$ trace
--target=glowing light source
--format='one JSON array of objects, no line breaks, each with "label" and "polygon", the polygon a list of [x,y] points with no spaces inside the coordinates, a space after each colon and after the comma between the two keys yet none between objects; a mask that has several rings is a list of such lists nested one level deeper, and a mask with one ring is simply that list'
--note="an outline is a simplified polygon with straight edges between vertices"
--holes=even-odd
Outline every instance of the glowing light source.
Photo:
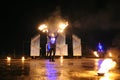
[{"label": "glowing light source", "polygon": [[55,37],[55,33],[54,35],[52,32],[51,37]]},{"label": "glowing light source", "polygon": [[[57,24],[54,30],[54,28],[52,29],[53,31],[52,32],[58,33],[62,33],[67,26],[68,26],[68,22],[65,22],[61,21],[63,22],[58,22],[58,26]],[[50,36],[55,36],[55,34],[51,33],[50,28],[51,30],[51,27],[46,25],[47,24],[43,24],[39,26],[38,29],[43,32],[48,32]],[[50,25],[49,23],[48,25]]]},{"label": "glowing light source", "polygon": [[94,51],[93,54],[97,57],[99,57],[98,53],[96,52],[98,51]]},{"label": "glowing light source", "polygon": [[11,58],[12,57],[7,57],[7,65],[10,66]]},{"label": "glowing light source", "polygon": [[43,24],[39,26],[38,29],[43,32],[48,32],[48,28],[46,24]]},{"label": "glowing light source", "polygon": [[98,70],[98,74],[105,74],[109,72],[109,70],[113,69],[116,65],[116,62],[111,59],[105,59],[100,66],[100,69]]},{"label": "glowing light source", "polygon": [[56,39],[53,37],[51,37],[50,40],[52,44],[54,44]]},{"label": "glowing light source", "polygon": [[112,57],[112,53],[110,51],[109,53],[109,57]]},{"label": "glowing light source", "polygon": [[11,57],[7,57],[7,60],[10,61],[11,59]]},{"label": "glowing light source", "polygon": [[24,55],[21,60],[24,61],[25,59]]},{"label": "glowing light source", "polygon": [[67,26],[68,26],[68,22],[64,22],[66,23],[60,23],[59,25],[58,32],[61,33],[62,33]]},{"label": "glowing light source", "polygon": [[106,77],[101,77],[100,80],[112,80],[108,77],[110,76],[104,76]]},{"label": "glowing light source", "polygon": [[103,47],[101,43],[99,43],[98,46],[98,52],[103,52]]}]

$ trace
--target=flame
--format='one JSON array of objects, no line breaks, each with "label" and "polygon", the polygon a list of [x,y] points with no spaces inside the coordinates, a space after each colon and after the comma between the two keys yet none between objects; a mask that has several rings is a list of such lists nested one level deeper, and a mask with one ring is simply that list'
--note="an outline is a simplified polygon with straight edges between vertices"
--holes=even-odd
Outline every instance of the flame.
[{"label": "flame", "polygon": [[10,61],[11,59],[11,57],[7,57],[7,60]]},{"label": "flame", "polygon": [[60,23],[58,28],[58,32],[61,33],[62,33],[67,26],[68,26],[68,22],[64,22],[66,23]]},{"label": "flame", "polygon": [[24,61],[25,59],[24,55],[21,60]]},{"label": "flame", "polygon": [[21,59],[23,64],[24,64],[25,59],[24,55]]},{"label": "flame", "polygon": [[99,57],[98,53],[96,52],[98,51],[94,51],[93,54],[97,57]]},{"label": "flame", "polygon": [[112,57],[112,53],[110,51],[109,53],[109,57]]},{"label": "flame", "polygon": [[[53,25],[53,26],[56,26],[56,28],[55,27],[53,28],[53,27],[51,27],[52,25],[51,24],[48,24],[46,25],[46,24],[43,24],[38,27],[39,30],[43,32],[49,32],[49,33],[62,33],[66,27],[68,26],[68,22],[67,21],[65,22],[65,21],[59,21],[57,25]],[[48,26],[48,25],[50,25]],[[52,30],[52,31],[51,31]]]},{"label": "flame", "polygon": [[116,65],[116,62],[111,59],[105,59],[100,66],[100,70],[99,68],[98,73],[105,73],[105,74],[109,72],[109,70],[113,69]]},{"label": "flame", "polygon": [[43,32],[48,32],[48,29],[46,24],[43,24],[39,26],[38,29]]},{"label": "flame", "polygon": [[11,58],[12,57],[7,57],[7,65],[10,66]]},{"label": "flame", "polygon": [[100,80],[109,80],[111,79],[107,76],[103,77],[101,77]]}]

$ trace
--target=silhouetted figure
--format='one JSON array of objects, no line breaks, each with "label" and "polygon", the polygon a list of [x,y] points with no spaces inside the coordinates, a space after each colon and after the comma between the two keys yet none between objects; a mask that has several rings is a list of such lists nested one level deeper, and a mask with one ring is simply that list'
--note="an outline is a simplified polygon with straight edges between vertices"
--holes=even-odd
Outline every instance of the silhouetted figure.
[{"label": "silhouetted figure", "polygon": [[49,61],[50,61],[54,62],[55,60],[54,59],[56,51],[56,43],[57,37],[58,35],[54,36],[48,36],[50,41],[50,57]]}]

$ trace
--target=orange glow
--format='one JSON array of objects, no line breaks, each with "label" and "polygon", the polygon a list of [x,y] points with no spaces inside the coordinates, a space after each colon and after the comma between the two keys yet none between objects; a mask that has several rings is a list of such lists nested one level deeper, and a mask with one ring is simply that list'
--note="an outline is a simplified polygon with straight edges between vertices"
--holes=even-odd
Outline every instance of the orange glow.
[{"label": "orange glow", "polygon": [[58,32],[61,33],[62,33],[67,26],[68,26],[68,22],[64,22],[66,23],[60,23],[58,28]]},{"label": "orange glow", "polygon": [[63,63],[63,56],[60,56],[60,62],[62,66]]},{"label": "orange glow", "polygon": [[[68,26],[68,22],[61,21],[60,20],[56,26],[55,24],[56,28],[55,30],[54,28],[52,29],[53,31],[54,32],[62,33],[67,26]],[[50,27],[51,25],[49,24],[50,26],[48,26],[45,24],[43,24],[39,26],[38,29],[43,32],[50,32],[48,31],[52,28]],[[56,30],[57,28],[57,32]]]},{"label": "orange glow", "polygon": [[38,29],[43,32],[48,32],[48,29],[46,24],[43,24],[39,26]]},{"label": "orange glow", "polygon": [[51,36],[54,37],[55,36],[52,32]]},{"label": "orange glow", "polygon": [[24,55],[22,58],[22,61],[26,60],[25,59]]},{"label": "orange glow", "polygon": [[68,22],[64,23],[59,24],[59,28],[61,29],[65,29],[68,25]]},{"label": "orange glow", "polygon": [[100,80],[110,80],[110,78],[108,77],[101,77]]},{"label": "orange glow", "polygon": [[58,32],[61,33],[64,31],[59,29]]},{"label": "orange glow", "polygon": [[11,57],[7,57],[7,65],[10,66],[11,61]]},{"label": "orange glow", "polygon": [[25,59],[24,55],[21,59],[23,64],[24,64]]},{"label": "orange glow", "polygon": [[10,61],[11,59],[11,57],[7,57],[7,60]]},{"label": "orange glow", "polygon": [[99,57],[98,53],[96,52],[98,51],[94,51],[93,54],[97,57]]},{"label": "orange glow", "polygon": [[100,70],[99,68],[98,73],[105,73],[105,74],[109,72],[109,70],[113,69],[116,65],[116,62],[111,59],[105,59],[100,66]]},{"label": "orange glow", "polygon": [[112,57],[112,53],[110,51],[109,53],[109,57]]}]

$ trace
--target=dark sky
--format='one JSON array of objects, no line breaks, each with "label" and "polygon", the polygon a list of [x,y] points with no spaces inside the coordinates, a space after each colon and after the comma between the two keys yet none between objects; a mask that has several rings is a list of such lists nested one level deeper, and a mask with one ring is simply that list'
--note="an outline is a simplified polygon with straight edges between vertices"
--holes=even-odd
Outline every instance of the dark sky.
[{"label": "dark sky", "polygon": [[2,23],[1,30],[0,35],[1,33],[0,44],[0,51],[3,52],[10,51],[10,52],[14,50],[12,49],[16,49],[16,51],[22,52],[23,44],[25,42],[29,41],[30,37],[39,31],[37,29],[39,23],[40,23],[46,19],[51,16],[51,14],[55,11],[58,6],[61,12],[61,16],[68,19],[72,28],[73,32],[79,37],[81,37],[81,33],[87,40],[88,41],[85,40],[89,45],[94,46],[99,42],[101,42],[105,45],[111,45],[114,38],[119,34],[120,30],[120,6],[118,0],[34,0],[30,1],[20,0],[16,0],[10,1],[12,0],[7,0],[1,3],[4,5],[1,5],[1,15]]}]

